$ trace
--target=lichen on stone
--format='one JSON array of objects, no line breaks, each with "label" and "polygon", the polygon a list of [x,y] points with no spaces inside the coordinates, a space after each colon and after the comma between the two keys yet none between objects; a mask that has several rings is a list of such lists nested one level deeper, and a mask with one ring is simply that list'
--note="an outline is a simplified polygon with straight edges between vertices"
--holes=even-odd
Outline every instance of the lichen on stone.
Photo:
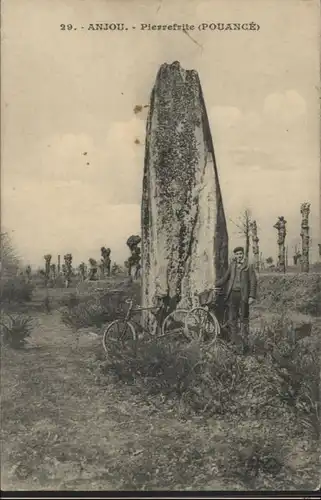
[{"label": "lichen on stone", "polygon": [[153,301],[156,293],[155,280],[166,290],[169,296],[178,295],[181,301],[192,304],[194,295],[203,291],[215,283],[216,276],[222,274],[226,268],[228,260],[228,238],[216,163],[209,125],[199,78],[196,70],[184,70],[177,61],[171,64],[165,64],[160,67],[151,95],[146,131],[145,156],[142,204],[142,226],[143,304],[149,306]]}]

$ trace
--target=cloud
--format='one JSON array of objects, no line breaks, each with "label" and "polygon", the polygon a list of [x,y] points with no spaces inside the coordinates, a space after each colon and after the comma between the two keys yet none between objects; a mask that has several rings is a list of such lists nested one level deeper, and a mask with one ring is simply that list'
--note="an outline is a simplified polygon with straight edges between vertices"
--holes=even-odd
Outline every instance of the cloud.
[{"label": "cloud", "polygon": [[306,124],[306,102],[295,90],[288,90],[283,93],[273,93],[266,96],[260,110],[256,111],[252,110],[247,112],[235,107],[213,107],[210,111],[210,118],[217,156],[225,163],[232,163],[237,167],[250,168],[254,166],[259,169],[278,170],[294,170],[302,167],[302,163],[306,163],[306,159],[310,156],[308,135]]},{"label": "cloud", "polygon": [[267,96],[265,99],[263,107],[263,112],[264,116],[270,119],[278,121],[280,120],[286,123],[290,123],[298,119],[302,119],[302,118],[306,113],[306,103],[304,99],[299,95],[297,91],[293,90],[288,90],[283,93],[273,93]]},{"label": "cloud", "polygon": [[258,169],[269,169],[269,171],[293,170],[299,168],[299,164],[294,164],[290,162],[276,158],[272,153],[268,151],[264,151],[258,148],[244,146],[230,150],[230,156],[235,166],[250,168],[251,167],[255,167]]},{"label": "cloud", "polygon": [[87,187],[92,186],[109,204],[130,204],[140,202],[140,198],[143,170],[145,131],[145,122],[138,118],[134,117],[126,122],[115,122],[110,126],[106,135],[99,140],[87,134],[56,134],[35,145],[31,154],[26,160],[23,172],[19,164],[13,169],[6,169],[4,177],[6,183],[12,187],[24,181],[28,184],[31,180],[36,184],[50,182],[61,186],[65,184],[70,185],[74,182],[80,183]]},{"label": "cloud", "polygon": [[[144,121],[135,117],[125,122],[116,122],[110,127],[106,136],[99,142],[86,134],[57,134],[36,145],[23,170],[14,173],[7,168],[3,180],[3,220],[7,226],[16,228],[16,236],[19,242],[25,242],[25,248],[20,246],[21,254],[30,259],[35,258],[39,261],[44,251],[60,253],[71,251],[74,255],[76,261],[86,259],[104,244],[109,244],[122,263],[127,254],[125,242],[129,234],[140,230],[140,208],[144,150]],[[34,248],[29,247],[31,240]],[[29,207],[25,211],[20,208]],[[139,139],[139,144],[134,142]]]},{"label": "cloud", "polygon": [[[250,207],[262,228],[260,235],[262,246],[268,252],[274,253],[275,247],[273,224],[278,216],[284,214],[288,221],[288,234],[297,235],[300,231],[300,204],[304,199],[315,200],[314,209],[317,213],[318,185],[312,180],[317,178],[319,167],[317,157],[312,155],[306,124],[306,105],[304,100],[295,90],[289,90],[283,93],[272,93],[265,97],[260,110],[245,111],[235,107],[213,107],[209,114],[225,209],[227,217],[235,220],[241,214],[245,207]],[[239,236],[233,224],[229,223],[230,244],[239,240]],[[315,233],[317,224],[311,215],[311,231]]]},{"label": "cloud", "polygon": [[214,127],[225,129],[237,126],[242,118],[242,113],[237,107],[227,106],[216,106],[211,108],[210,117]]},{"label": "cloud", "polygon": [[[76,261],[85,260],[90,256],[98,256],[99,249],[103,244],[112,246],[114,254],[112,259],[123,261],[127,254],[126,240],[129,235],[140,230],[140,207],[136,204],[126,204],[122,205],[110,204],[101,193],[93,186],[76,181],[71,182],[32,180],[25,182],[21,179],[14,192],[9,186],[5,186],[3,192],[3,200],[4,204],[3,217],[6,227],[16,227],[15,236],[19,244],[19,251],[25,258],[35,262],[41,262],[42,255],[46,252],[56,253],[72,252]],[[19,218],[19,228],[15,222]],[[21,207],[29,207],[23,211]]]}]

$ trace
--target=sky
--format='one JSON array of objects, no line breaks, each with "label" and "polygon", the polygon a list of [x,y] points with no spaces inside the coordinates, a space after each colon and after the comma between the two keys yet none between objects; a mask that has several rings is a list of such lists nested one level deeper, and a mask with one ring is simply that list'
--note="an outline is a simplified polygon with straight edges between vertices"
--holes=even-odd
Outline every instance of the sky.
[{"label": "sky", "polygon": [[[98,258],[100,246],[105,245],[112,249],[112,260],[122,263],[128,256],[126,237],[140,232],[140,210],[147,108],[135,115],[134,108],[137,104],[148,105],[151,91],[160,64],[178,60],[185,69],[195,69],[199,73],[209,117],[228,227],[231,248],[242,242],[234,223],[245,208],[250,209],[258,224],[261,250],[266,257],[277,254],[275,223],[279,215],[285,216],[287,223],[289,256],[300,241],[300,202],[311,202],[312,260],[316,258],[320,232],[320,149],[319,104],[320,90],[319,51],[319,5],[315,0],[203,0],[140,1],[132,0],[2,0],[1,177],[2,230],[8,230],[23,261],[34,266],[43,265],[43,255],[73,253],[75,264],[90,257]],[[140,31],[140,23],[247,23],[252,21],[260,25],[260,31],[193,31],[190,38],[182,32]],[[128,31],[87,31],[88,23],[122,22],[129,26]],[[60,30],[61,23],[72,23],[76,30]]]}]

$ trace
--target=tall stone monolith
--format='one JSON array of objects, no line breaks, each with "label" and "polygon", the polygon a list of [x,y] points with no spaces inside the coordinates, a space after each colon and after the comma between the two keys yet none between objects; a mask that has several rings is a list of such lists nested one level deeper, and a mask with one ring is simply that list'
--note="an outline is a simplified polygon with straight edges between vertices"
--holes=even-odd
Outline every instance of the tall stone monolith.
[{"label": "tall stone monolith", "polygon": [[152,306],[156,296],[167,296],[176,307],[190,307],[198,304],[198,294],[214,286],[216,279],[221,277],[228,265],[228,235],[212,139],[199,76],[195,70],[184,70],[177,61],[171,64],[163,64],[159,69],[150,99],[149,115],[147,120],[141,220],[142,230],[142,306]]}]

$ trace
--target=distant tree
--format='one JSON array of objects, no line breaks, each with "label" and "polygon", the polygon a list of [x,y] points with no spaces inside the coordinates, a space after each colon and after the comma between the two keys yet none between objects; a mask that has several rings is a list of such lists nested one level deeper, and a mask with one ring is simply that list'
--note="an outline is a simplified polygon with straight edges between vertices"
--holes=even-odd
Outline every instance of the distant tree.
[{"label": "distant tree", "polygon": [[111,275],[114,276],[115,276],[121,273],[123,270],[120,265],[119,265],[115,262],[113,262],[111,269]]},{"label": "distant tree", "polygon": [[247,208],[246,208],[238,219],[237,221],[232,221],[234,220],[230,219],[233,224],[238,228],[239,232],[239,233],[244,239],[244,249],[246,258],[250,257],[249,256],[250,245],[251,227],[252,222],[251,211]]},{"label": "distant tree", "polygon": [[279,216],[277,221],[275,225],[273,226],[278,232],[278,237],[277,241],[278,247],[278,269],[283,272],[287,271],[286,270],[286,263],[285,246],[286,230],[286,226],[287,222],[283,216]]},{"label": "distant tree", "polygon": [[271,257],[266,258],[266,263],[269,265],[273,264],[273,257],[269,256]]},{"label": "distant tree", "polygon": [[1,235],[0,258],[1,266],[0,270],[2,275],[6,274],[11,275],[16,275],[18,271],[20,263],[16,252],[13,247],[11,239],[7,232],[1,232],[0,235]]},{"label": "distant tree", "polygon": [[72,261],[73,259],[72,254],[69,253],[64,255],[64,262],[63,269],[65,280],[65,287],[68,289],[71,283],[72,271]]},{"label": "distant tree", "polygon": [[138,235],[133,235],[128,238],[126,243],[131,253],[130,257],[128,259],[124,265],[128,268],[128,274],[131,278],[134,270],[134,279],[137,279],[139,275],[141,266],[140,262],[141,260],[141,250],[139,246],[142,238]]},{"label": "distant tree", "polygon": [[299,251],[297,246],[295,246],[295,248],[293,256],[293,264],[296,266],[301,260],[302,255],[300,251]]},{"label": "distant tree", "polygon": [[32,270],[30,265],[27,265],[25,270],[26,278],[27,276],[27,281],[30,281],[31,279]]},{"label": "distant tree", "polygon": [[98,264],[96,260],[92,258],[89,258],[89,267],[90,265],[88,278],[90,281],[98,279],[97,278]]},{"label": "distant tree", "polygon": [[45,266],[45,279],[46,285],[48,284],[50,277],[50,266],[52,255],[50,254],[46,254],[45,256],[44,254]]},{"label": "distant tree", "polygon": [[101,248],[101,266],[102,274],[105,278],[105,276],[109,277],[110,276],[111,268],[111,257],[110,259],[111,250],[110,248],[102,247]]},{"label": "distant tree", "polygon": [[81,262],[78,268],[78,272],[80,277],[82,281],[84,281],[86,277],[86,272],[87,268],[85,263],[83,262]]},{"label": "distant tree", "polygon": [[259,240],[257,230],[257,224],[255,220],[251,220],[253,221],[250,221],[250,229],[252,240],[252,249],[254,257],[254,262],[255,268],[258,272],[260,269],[260,259],[259,244]]},{"label": "distant tree", "polygon": [[301,226],[301,233],[300,233],[302,240],[302,253],[301,264],[303,272],[309,272],[309,251],[310,247],[309,226],[309,222],[308,220],[310,212],[310,203],[301,203],[301,207],[300,209],[302,217]]},{"label": "distant tree", "polygon": [[56,278],[56,264],[54,263],[50,265],[50,272],[52,280],[55,280]]}]

